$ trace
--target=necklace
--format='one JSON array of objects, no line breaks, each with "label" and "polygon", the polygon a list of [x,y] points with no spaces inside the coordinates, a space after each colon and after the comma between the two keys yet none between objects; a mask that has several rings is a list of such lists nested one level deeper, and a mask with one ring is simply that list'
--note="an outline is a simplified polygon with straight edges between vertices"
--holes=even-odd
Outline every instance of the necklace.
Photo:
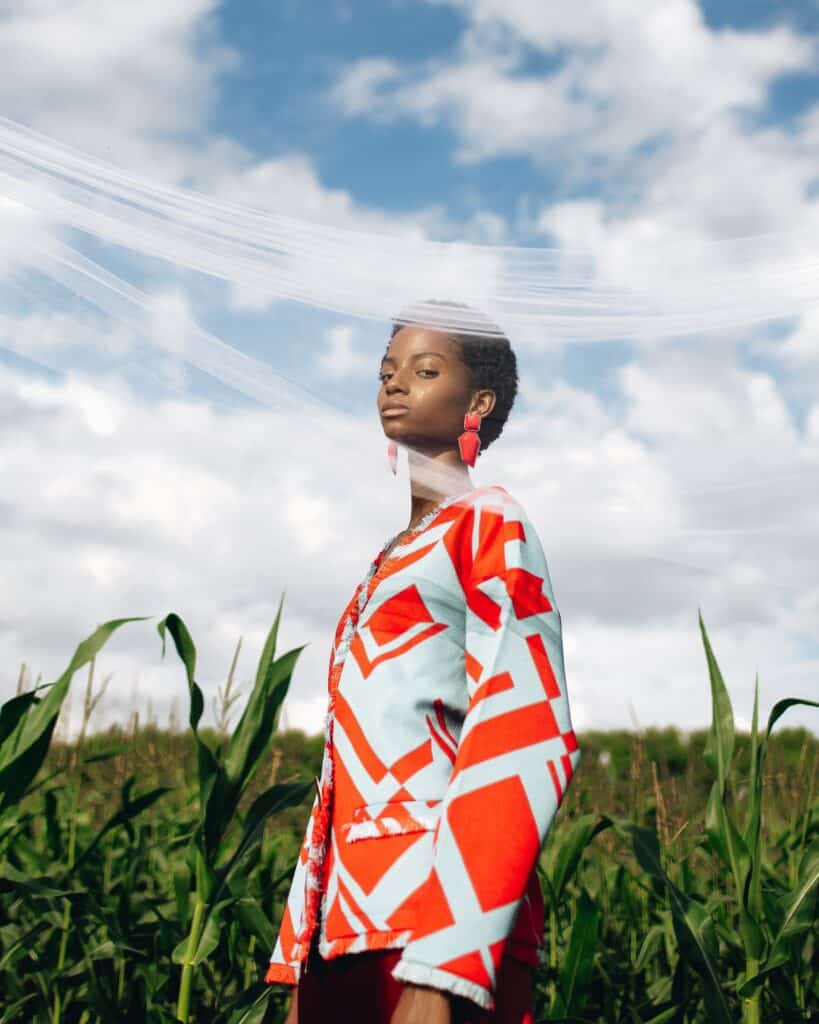
[{"label": "necklace", "polygon": [[[387,555],[396,547],[404,546],[413,536],[424,529],[435,517],[443,509],[473,493],[474,488],[461,494],[449,496],[435,505],[419,519],[415,526],[409,527],[388,539],[382,551],[381,561],[385,560]],[[396,544],[397,539],[406,536],[403,543]]]}]

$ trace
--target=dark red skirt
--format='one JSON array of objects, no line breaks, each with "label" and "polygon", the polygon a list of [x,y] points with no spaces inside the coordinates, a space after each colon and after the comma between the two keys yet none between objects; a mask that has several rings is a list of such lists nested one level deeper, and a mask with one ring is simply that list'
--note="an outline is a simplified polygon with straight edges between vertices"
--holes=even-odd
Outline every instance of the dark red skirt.
[{"label": "dark red skirt", "polygon": [[[388,1024],[405,985],[390,975],[403,953],[400,949],[347,954],[328,960],[321,959],[313,947],[307,968],[300,977],[298,995],[298,1024]],[[532,967],[506,956],[500,965],[494,1011],[482,1011],[470,999],[452,998],[452,1024],[534,1024],[532,1000]]]}]

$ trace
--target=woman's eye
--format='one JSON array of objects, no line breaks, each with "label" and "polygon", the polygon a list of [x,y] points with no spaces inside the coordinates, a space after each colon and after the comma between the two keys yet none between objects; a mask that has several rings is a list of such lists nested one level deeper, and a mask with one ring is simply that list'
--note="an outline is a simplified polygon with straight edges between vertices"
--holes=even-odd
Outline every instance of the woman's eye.
[{"label": "woman's eye", "polygon": [[[390,374],[386,372],[378,372],[377,378],[382,384]],[[430,369],[423,369],[418,371],[420,373],[431,374],[434,376],[438,376],[438,371]]]}]

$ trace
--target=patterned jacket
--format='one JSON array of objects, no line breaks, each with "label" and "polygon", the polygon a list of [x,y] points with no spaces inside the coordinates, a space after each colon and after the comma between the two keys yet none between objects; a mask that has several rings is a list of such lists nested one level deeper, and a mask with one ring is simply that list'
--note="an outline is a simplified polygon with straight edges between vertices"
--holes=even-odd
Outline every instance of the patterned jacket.
[{"label": "patterned jacket", "polygon": [[314,938],[323,957],[388,948],[404,948],[393,974],[398,980],[437,987],[492,1009],[496,973],[504,953],[536,965],[541,958],[545,911],[534,865],[580,757],[570,715],[563,660],[561,625],[545,558],[535,530],[519,503],[501,486],[489,486],[444,501],[387,557],[385,544],[339,620],[329,667],[329,700],[321,777],[265,981],[296,985]]}]

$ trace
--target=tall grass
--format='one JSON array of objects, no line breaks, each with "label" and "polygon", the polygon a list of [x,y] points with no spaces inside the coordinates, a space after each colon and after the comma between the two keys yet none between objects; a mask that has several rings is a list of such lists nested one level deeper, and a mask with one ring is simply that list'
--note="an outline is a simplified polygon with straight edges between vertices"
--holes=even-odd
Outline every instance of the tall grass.
[{"label": "tall grass", "polygon": [[[188,702],[187,731],[160,729],[133,716],[127,729],[91,735],[88,725],[102,691],[94,676],[103,645],[133,618],[106,623],[81,643],[58,681],[26,691],[21,673],[17,695],[0,708],[0,1023],[92,1024],[113,1021],[233,1024],[283,1020],[286,990],[260,982],[300,843],[322,739],[277,730],[279,711],[301,648],[275,656],[281,603],[237,722],[236,652],[216,713],[216,731],[200,728],[205,699],[197,683],[196,646],[180,617],[171,614],[158,625],[164,653],[169,636],[179,658]],[[547,908],[546,960],[536,976],[536,1020],[605,1022],[806,1021],[819,1017],[816,932],[819,826],[816,781],[819,745],[811,734],[772,730],[790,706],[817,703],[793,698],[776,703],[760,730],[756,697],[750,736],[736,736],[729,696],[700,617],[712,702],[712,728],[685,745],[675,730],[580,736],[585,758],[538,864]],[[74,674],[88,670],[79,736],[67,743],[54,735]]]}]

